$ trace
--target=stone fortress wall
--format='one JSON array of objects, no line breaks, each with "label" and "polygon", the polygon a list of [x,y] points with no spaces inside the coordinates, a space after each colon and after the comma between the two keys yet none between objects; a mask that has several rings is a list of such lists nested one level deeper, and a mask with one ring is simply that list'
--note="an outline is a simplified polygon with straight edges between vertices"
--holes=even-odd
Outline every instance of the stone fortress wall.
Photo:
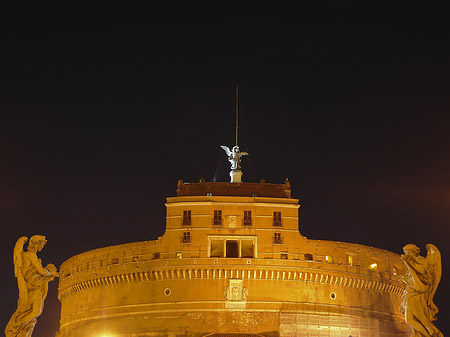
[{"label": "stone fortress wall", "polygon": [[[119,336],[123,337],[164,336],[242,336],[351,336],[409,336],[409,331],[399,310],[403,288],[396,276],[403,268],[399,255],[384,250],[357,244],[307,239],[298,232],[298,200],[289,198],[210,196],[181,196],[167,199],[167,230],[158,240],[133,243],[97,249],[72,257],[61,266],[59,297],[62,304],[60,331],[57,337],[90,337]],[[281,227],[273,226],[270,215],[281,208],[283,216]],[[243,211],[250,209],[255,222],[247,227],[242,225]],[[237,257],[227,257],[229,240],[240,249]],[[213,256],[218,240],[224,238],[223,256]],[[220,226],[213,226],[211,222],[217,209],[222,210]],[[186,208],[192,212],[188,227],[183,224],[183,212]],[[253,250],[243,253],[249,241]]]},{"label": "stone fortress wall", "polygon": [[[264,259],[247,259],[243,265],[241,259],[191,258],[183,259],[166,257],[154,258],[157,251],[157,241],[136,243],[104,248],[81,254],[66,261],[62,268],[59,296],[62,303],[61,336],[89,336],[85,329],[80,329],[80,334],[71,334],[80,327],[99,332],[104,328],[101,320],[114,318],[116,322],[122,320],[129,321],[131,313],[137,313],[150,327],[155,322],[170,320],[172,315],[178,315],[181,309],[186,316],[180,323],[182,329],[187,319],[197,323],[205,314],[200,306],[209,301],[213,309],[226,309],[224,290],[229,279],[242,279],[242,283],[249,289],[245,307],[235,309],[251,309],[252,316],[259,311],[265,312],[260,319],[265,322],[264,316],[272,316],[280,310],[285,313],[275,316],[265,330],[272,331],[278,326],[290,331],[292,336],[298,335],[298,330],[319,325],[328,320],[330,327],[326,331],[335,327],[346,336],[378,336],[372,330],[379,330],[383,325],[386,331],[399,324],[399,331],[385,336],[400,336],[403,319],[397,312],[403,289],[394,274],[401,264],[398,256],[389,252],[359,245],[322,241],[308,240],[311,246],[298,260]],[[345,264],[350,250],[359,262],[353,266]],[[382,270],[373,270],[369,266],[379,259],[383,261]],[[326,245],[332,252],[335,260],[331,263],[326,261]],[[303,255],[314,253],[313,260],[305,260]],[[216,319],[212,317],[210,330],[214,332]],[[353,328],[342,328],[348,322],[354,324]],[[169,323],[166,332],[173,331],[173,324]],[[111,321],[107,330],[116,331]],[[231,300],[229,314],[235,313]],[[255,328],[259,328],[260,324],[254,319]],[[166,317],[157,319],[163,312]],[[297,314],[298,311],[310,313]],[[156,332],[159,327],[153,326]]]}]

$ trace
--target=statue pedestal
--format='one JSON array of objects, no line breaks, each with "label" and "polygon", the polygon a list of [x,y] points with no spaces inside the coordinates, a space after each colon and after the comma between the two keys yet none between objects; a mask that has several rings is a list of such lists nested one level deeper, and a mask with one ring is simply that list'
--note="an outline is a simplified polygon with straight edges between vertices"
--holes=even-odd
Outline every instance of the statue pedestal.
[{"label": "statue pedestal", "polygon": [[231,170],[230,173],[231,183],[240,183],[242,182],[241,177],[242,179],[242,171],[238,170]]}]

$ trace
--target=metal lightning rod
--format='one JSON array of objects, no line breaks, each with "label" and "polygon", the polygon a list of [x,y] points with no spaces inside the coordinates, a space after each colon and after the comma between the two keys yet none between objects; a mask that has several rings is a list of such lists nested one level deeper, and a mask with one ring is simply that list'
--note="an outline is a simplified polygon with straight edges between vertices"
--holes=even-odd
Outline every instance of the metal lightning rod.
[{"label": "metal lightning rod", "polygon": [[238,93],[238,82],[236,85],[236,148],[238,145],[238,96],[239,98]]}]

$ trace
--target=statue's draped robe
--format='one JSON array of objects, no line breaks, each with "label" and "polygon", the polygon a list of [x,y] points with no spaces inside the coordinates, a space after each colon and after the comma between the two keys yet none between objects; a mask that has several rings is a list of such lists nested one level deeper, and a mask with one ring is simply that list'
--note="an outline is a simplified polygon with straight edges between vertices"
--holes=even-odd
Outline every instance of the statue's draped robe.
[{"label": "statue's draped robe", "polygon": [[[48,271],[40,265],[40,260],[35,260],[39,261],[39,265],[31,262],[23,269],[21,274],[18,275],[19,297],[17,310],[15,311],[7,325],[5,331],[6,337],[22,337],[30,336],[36,324],[38,316],[42,314],[44,301],[47,295],[48,289]],[[23,254],[30,254],[30,252],[22,253]]]},{"label": "statue's draped robe", "polygon": [[[431,294],[432,276],[428,268],[426,260],[422,256],[418,256],[416,261],[404,261],[409,271],[409,274],[405,281],[407,286],[402,298],[401,308],[403,312],[408,311],[415,321],[419,323],[429,331],[431,337],[439,331],[432,322],[435,318],[438,310],[432,301]],[[414,331],[412,336],[423,336],[419,332]]]}]

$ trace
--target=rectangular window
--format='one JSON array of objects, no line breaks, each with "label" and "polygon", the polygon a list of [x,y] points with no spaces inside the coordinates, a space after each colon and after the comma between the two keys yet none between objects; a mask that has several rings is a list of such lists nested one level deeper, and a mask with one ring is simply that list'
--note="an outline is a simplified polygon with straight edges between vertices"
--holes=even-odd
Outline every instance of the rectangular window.
[{"label": "rectangular window", "polygon": [[182,256],[182,252],[176,252],[177,259],[178,258],[180,258],[181,260]]},{"label": "rectangular window", "polygon": [[221,226],[222,224],[222,211],[220,210],[214,210],[213,226],[214,225]]},{"label": "rectangular window", "polygon": [[226,257],[233,258],[239,258],[239,244],[237,240],[226,240]]},{"label": "rectangular window", "polygon": [[281,213],[282,212],[273,212],[273,226],[282,226]]},{"label": "rectangular window", "polygon": [[283,259],[288,259],[288,253],[284,252],[282,252],[280,256],[282,260]]},{"label": "rectangular window", "polygon": [[183,236],[182,242],[185,243],[191,243],[191,237],[190,232],[185,232],[184,231]]},{"label": "rectangular window", "polygon": [[282,244],[282,240],[281,233],[274,233],[273,239],[273,243],[276,244]]},{"label": "rectangular window", "polygon": [[244,226],[252,226],[252,220],[251,211],[244,211],[243,227]]},{"label": "rectangular window", "polygon": [[183,216],[182,225],[185,226],[191,226],[191,212],[190,210],[187,210],[183,211]]},{"label": "rectangular window", "polygon": [[356,254],[347,254],[347,264],[351,266],[353,266],[357,265],[357,261],[356,257],[357,258]]}]

